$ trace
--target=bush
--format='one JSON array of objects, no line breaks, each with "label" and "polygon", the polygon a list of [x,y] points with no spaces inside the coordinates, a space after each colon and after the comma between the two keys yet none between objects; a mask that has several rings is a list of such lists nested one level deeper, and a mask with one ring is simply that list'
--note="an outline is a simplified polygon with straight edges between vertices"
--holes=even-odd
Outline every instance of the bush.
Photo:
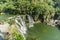
[{"label": "bush", "polygon": [[16,40],[24,40],[24,37],[22,35],[14,25],[10,26],[12,27],[9,27],[8,31],[9,33],[7,37],[9,37],[6,39],[10,39],[12,37]]},{"label": "bush", "polygon": [[[34,19],[35,20],[37,20],[40,14],[44,16],[43,17],[44,19],[53,17],[54,13],[55,15],[54,5],[53,7],[54,2],[51,0],[45,1],[47,0],[38,0],[40,1],[36,0],[6,0],[6,2],[4,4],[2,1],[1,8],[2,11],[0,12],[3,12],[13,14],[22,14],[26,15],[27,14],[31,15]],[[2,8],[2,6],[3,6],[3,7]],[[48,15],[48,16],[47,17],[47,15]]]}]

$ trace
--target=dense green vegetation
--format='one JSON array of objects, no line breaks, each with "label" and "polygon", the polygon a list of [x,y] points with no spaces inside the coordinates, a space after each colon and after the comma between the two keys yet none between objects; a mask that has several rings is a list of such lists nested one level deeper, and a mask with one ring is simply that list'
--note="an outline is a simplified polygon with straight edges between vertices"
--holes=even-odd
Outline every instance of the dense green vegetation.
[{"label": "dense green vegetation", "polygon": [[[55,18],[54,16],[58,16],[58,20],[60,18],[60,0],[0,0],[0,13],[6,13],[6,14],[20,14],[21,15],[21,14],[25,14],[25,15],[28,14],[31,15],[34,18],[34,20],[38,20],[38,17],[39,19],[43,20],[43,21],[47,19]],[[57,18],[57,17],[56,18]]]},{"label": "dense green vegetation", "polygon": [[60,19],[60,0],[54,0],[55,6],[54,5],[55,9],[55,13],[56,11],[55,18],[56,19]]},{"label": "dense green vegetation", "polygon": [[[53,17],[55,13],[54,2],[53,0],[0,0],[0,13],[3,13],[1,12],[8,14],[6,13],[13,14],[26,14],[24,15],[28,14],[30,15],[35,19],[33,20],[38,20],[38,18],[44,20],[49,19]],[[48,15],[48,16],[47,17],[47,15]],[[40,18],[41,17],[43,18]]]},{"label": "dense green vegetation", "polygon": [[27,30],[27,40],[60,40],[60,37],[59,39],[60,35],[60,30],[59,30],[55,27],[49,26],[44,23],[39,23],[41,24],[34,24],[36,25],[32,28]]}]

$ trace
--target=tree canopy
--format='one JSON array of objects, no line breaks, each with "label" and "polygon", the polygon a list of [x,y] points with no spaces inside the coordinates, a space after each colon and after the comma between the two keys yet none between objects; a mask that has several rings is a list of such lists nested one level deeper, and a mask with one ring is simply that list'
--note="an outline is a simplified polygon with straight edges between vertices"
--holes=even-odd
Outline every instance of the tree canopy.
[{"label": "tree canopy", "polygon": [[53,0],[55,4],[54,8],[55,6],[55,11],[56,15],[55,13],[55,19],[60,19],[60,0]]},{"label": "tree canopy", "polygon": [[51,0],[0,0],[0,14],[2,12],[12,14],[26,14],[24,15],[28,14],[31,15],[34,19],[34,21],[35,19],[36,21],[41,14],[43,19],[49,18],[52,18],[55,14],[55,6],[54,8],[55,4],[55,1]]}]

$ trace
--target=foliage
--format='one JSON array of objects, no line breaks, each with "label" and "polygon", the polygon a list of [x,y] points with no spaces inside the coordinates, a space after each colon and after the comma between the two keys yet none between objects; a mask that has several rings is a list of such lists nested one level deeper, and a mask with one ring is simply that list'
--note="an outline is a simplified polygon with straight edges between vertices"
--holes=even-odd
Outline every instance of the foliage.
[{"label": "foliage", "polygon": [[8,23],[11,25],[14,24],[14,20],[10,20]]},{"label": "foliage", "polygon": [[[56,19],[60,19],[59,17],[60,17],[60,0],[54,0],[55,6],[54,7],[55,7],[55,13],[57,14],[55,16],[57,16]],[[57,16],[58,15],[58,16]]]},{"label": "foliage", "polygon": [[14,39],[17,40],[24,40],[24,39],[21,33],[20,32],[15,30],[14,34],[12,35],[14,35]]},{"label": "foliage", "polygon": [[[5,0],[5,3],[3,0],[0,4],[1,6],[1,10],[0,8],[1,12],[3,12],[13,14],[26,14],[24,15],[29,14],[30,15],[35,19],[33,20],[37,20],[40,14],[43,16],[43,20],[44,19],[48,18],[49,15],[49,18],[53,17],[55,13],[54,7],[52,6],[54,6],[54,2],[51,0]],[[3,6],[3,7],[2,8],[2,6]],[[47,15],[48,15],[48,16],[47,17]]]},{"label": "foliage", "polygon": [[14,25],[10,26],[12,27],[9,27],[8,31],[9,33],[7,37],[7,39],[9,39],[13,37],[15,40],[24,40],[24,37],[22,35]]}]

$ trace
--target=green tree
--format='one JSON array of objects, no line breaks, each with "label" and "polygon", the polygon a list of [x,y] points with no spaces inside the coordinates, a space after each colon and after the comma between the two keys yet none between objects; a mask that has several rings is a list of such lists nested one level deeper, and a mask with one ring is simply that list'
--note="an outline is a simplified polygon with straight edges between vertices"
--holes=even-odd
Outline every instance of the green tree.
[{"label": "green tree", "polygon": [[55,4],[54,8],[55,6],[55,15],[54,19],[60,19],[60,0],[53,0]]},{"label": "green tree", "polygon": [[[2,4],[0,4],[0,5],[3,5],[1,6],[2,7],[0,10],[2,10],[2,12],[6,12],[7,13],[7,12],[12,14],[25,14],[25,15],[28,14],[28,15],[31,15],[34,18],[34,20],[38,20],[38,18],[40,14],[42,15],[43,19],[49,18],[48,19],[54,16],[55,13],[54,12],[55,12],[53,5],[54,6],[54,2],[52,0],[6,0],[4,3],[2,2]],[[6,5],[4,6],[4,5]],[[5,10],[3,11],[3,10]],[[49,15],[47,16],[47,15]],[[3,7],[2,6],[3,6]],[[49,16],[49,17],[48,17]]]}]

